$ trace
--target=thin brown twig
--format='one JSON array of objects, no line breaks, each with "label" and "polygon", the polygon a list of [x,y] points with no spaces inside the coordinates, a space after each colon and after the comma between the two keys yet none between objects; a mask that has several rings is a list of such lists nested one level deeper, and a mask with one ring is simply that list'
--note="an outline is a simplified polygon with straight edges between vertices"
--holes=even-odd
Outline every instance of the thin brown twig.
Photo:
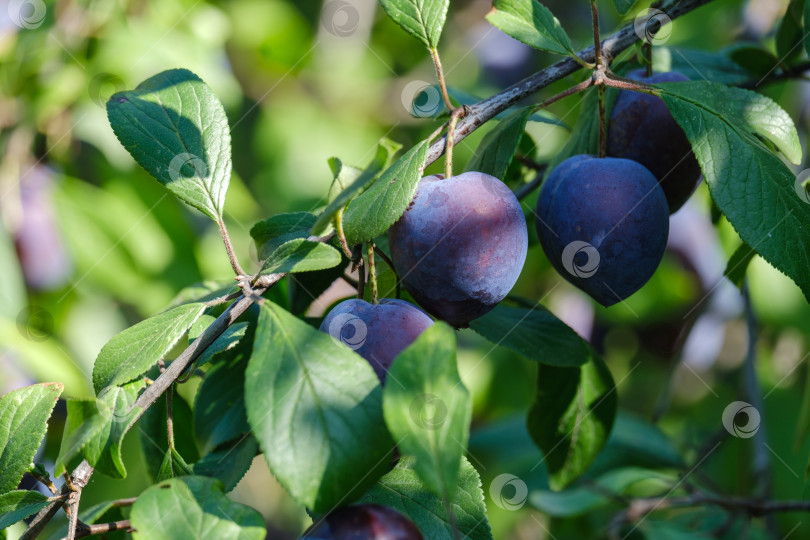
[{"label": "thin brown twig", "polygon": [[377,304],[379,301],[379,296],[377,279],[376,270],[374,242],[369,240],[367,243],[367,254],[368,264],[369,280],[371,287],[371,296],[372,304]]},{"label": "thin brown twig", "polygon": [[386,264],[394,275],[395,279],[395,297],[399,299],[401,291],[401,286],[397,272],[392,261],[380,248],[375,245],[374,247],[374,251]]},{"label": "thin brown twig", "polygon": [[445,77],[438,52],[436,48],[430,48],[430,53],[432,61],[433,61],[440,87],[441,92],[445,105],[449,111],[453,112],[455,108],[452,104],[447,90]]},{"label": "thin brown twig", "polygon": [[223,220],[220,218],[217,222],[221,236],[227,252],[232,268],[237,276],[244,276],[245,274],[239,263],[238,259],[235,253],[226,227]]},{"label": "thin brown twig", "polygon": [[89,536],[102,534],[117,530],[128,530],[132,528],[130,520],[123,520],[119,521],[100,524],[95,524],[89,525],[85,524],[81,524],[76,531],[75,538],[81,538]]}]

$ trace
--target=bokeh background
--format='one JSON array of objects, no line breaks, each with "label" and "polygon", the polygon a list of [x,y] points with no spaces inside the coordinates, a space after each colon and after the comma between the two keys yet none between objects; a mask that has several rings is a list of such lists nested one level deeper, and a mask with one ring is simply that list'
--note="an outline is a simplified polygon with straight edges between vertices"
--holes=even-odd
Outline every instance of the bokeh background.
[{"label": "bokeh background", "polygon": [[[368,163],[381,136],[409,146],[427,136],[441,121],[432,117],[440,108],[432,64],[421,46],[386,17],[374,0],[159,0],[3,0],[0,7],[0,394],[37,381],[63,381],[70,397],[90,396],[92,363],[103,344],[116,333],[165,307],[180,289],[195,282],[228,279],[231,271],[215,226],[184,206],[136,165],[114,137],[103,106],[109,96],[168,68],[185,67],[200,75],[223,101],[232,127],[234,171],[226,205],[226,221],[243,266],[257,268],[248,230],[255,221],[283,211],[314,211],[325,203],[332,177],[326,161],[332,155],[358,167]],[[753,474],[751,440],[730,435],[721,423],[722,412],[739,395],[750,338],[741,291],[722,277],[726,262],[741,241],[725,219],[714,220],[704,185],[690,203],[673,217],[670,250],[653,280],[627,302],[607,310],[596,305],[552,271],[533,235],[525,270],[513,293],[531,304],[540,301],[591,341],[603,354],[617,383],[621,414],[608,448],[589,474],[590,481],[617,467],[648,467],[671,480],[701,461],[693,478],[724,493],[752,495],[769,483],[774,498],[805,499],[810,414],[802,402],[808,380],[810,309],[797,287],[758,257],[750,263],[748,284],[756,325],[752,349],[764,398],[759,429],[767,430],[769,482],[764,483]],[[545,473],[525,427],[525,413],[533,398],[536,365],[463,330],[459,335],[459,366],[476,404],[469,456],[480,474],[496,539],[600,537],[618,504],[588,513],[585,518],[552,518],[544,505]],[[557,60],[512,40],[484,21],[492,3],[485,0],[453,0],[440,48],[449,84],[459,101],[485,97]],[[731,0],[706,7],[675,21],[658,58],[674,57],[684,48],[718,52],[743,39],[773,47],[775,25],[788,4],[774,0]],[[310,519],[275,482],[260,457],[231,496],[260,510],[269,524],[268,538],[297,538]],[[526,157],[542,164],[558,153],[580,113],[579,95],[552,105],[544,122],[531,122]],[[82,504],[136,495],[150,484],[136,428],[126,439],[127,480],[114,481],[95,474]],[[734,533],[760,537],[764,522],[701,510],[654,514],[647,528],[664,519],[717,524]],[[591,42],[588,2],[546,1],[580,49]],[[808,86],[784,81],[764,90],[794,117],[802,140],[806,141]],[[803,514],[782,514],[776,519],[779,530],[795,539],[810,536],[810,520]],[[58,450],[65,410],[59,407],[39,459],[50,464]],[[456,168],[462,169],[489,125],[457,145]],[[311,306],[310,315],[318,316],[341,295],[352,294],[343,283]],[[622,23],[609,2],[600,3],[604,35]],[[653,473],[630,493],[660,493],[662,480]],[[536,102],[580,80],[575,76],[544,90]],[[491,490],[493,478],[512,473],[519,481]],[[534,173],[520,168],[510,177],[515,187]],[[181,388],[182,397],[193,403],[194,384]],[[523,200],[529,219],[536,193]],[[723,445],[701,462],[717,440]]]}]

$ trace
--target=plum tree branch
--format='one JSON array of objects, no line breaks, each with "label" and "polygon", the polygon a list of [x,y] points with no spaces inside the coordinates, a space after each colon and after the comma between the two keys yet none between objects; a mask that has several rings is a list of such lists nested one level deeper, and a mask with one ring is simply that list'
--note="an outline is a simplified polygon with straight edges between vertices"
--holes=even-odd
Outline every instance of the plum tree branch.
[{"label": "plum tree branch", "polygon": [[[495,116],[529,96],[585,67],[572,58],[568,57],[532,75],[496,94],[469,107],[469,111],[457,124],[454,135],[454,142],[459,142]],[[632,21],[601,42],[603,56],[609,60],[641,39],[636,33]],[[652,6],[665,12],[671,21],[715,0],[668,0]],[[446,149],[446,136],[432,144],[427,153],[426,166],[438,160]],[[592,63],[596,60],[593,46],[581,50],[577,56],[586,62]]]}]

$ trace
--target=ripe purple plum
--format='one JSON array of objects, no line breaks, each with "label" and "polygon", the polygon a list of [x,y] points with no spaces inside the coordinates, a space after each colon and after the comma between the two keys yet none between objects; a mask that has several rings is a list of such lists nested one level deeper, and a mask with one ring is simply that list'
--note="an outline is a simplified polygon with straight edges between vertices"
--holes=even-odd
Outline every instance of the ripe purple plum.
[{"label": "ripe purple plum", "polygon": [[324,519],[316,523],[303,534],[302,539],[311,540],[423,540],[423,536],[411,520],[392,508],[374,504],[364,504],[339,508],[331,513]]},{"label": "ripe purple plum", "polygon": [[[607,140],[607,156],[629,159],[642,164],[657,178],[663,189],[671,214],[679,209],[692,194],[701,180],[701,170],[686,136],[669,111],[661,97],[622,89],[618,95],[611,114]],[[634,70],[627,74],[628,78],[650,84],[688,81],[687,77],[677,72],[656,73],[647,78],[644,70]]]},{"label": "ripe purple plum", "polygon": [[395,357],[434,322],[425,312],[407,301],[387,298],[380,300],[378,304],[372,304],[360,299],[345,300],[332,309],[321,324],[320,329],[351,348],[370,363],[380,380],[384,382],[388,370]]},{"label": "ripe purple plum", "polygon": [[440,176],[428,176],[421,180],[412,204],[389,231],[389,241],[393,263],[405,288],[426,311],[458,328],[467,326],[470,321],[487,313],[507,295],[517,281],[527,255],[528,237],[525,218],[519,202],[505,184],[493,176],[478,172],[467,172],[447,179]]},{"label": "ripe purple plum", "polygon": [[609,306],[630,296],[648,281],[660,263],[666,247],[669,228],[669,212],[664,192],[651,172],[635,161],[617,158],[598,158],[587,155],[577,155],[564,161],[553,170],[543,184],[537,203],[536,226],[540,242],[550,262],[563,277],[587,293],[604,306]]}]

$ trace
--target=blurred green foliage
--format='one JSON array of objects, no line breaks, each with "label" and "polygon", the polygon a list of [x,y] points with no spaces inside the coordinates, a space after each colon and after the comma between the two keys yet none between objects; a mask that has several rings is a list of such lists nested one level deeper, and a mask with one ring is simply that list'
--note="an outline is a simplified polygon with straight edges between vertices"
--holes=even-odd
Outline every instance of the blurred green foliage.
[{"label": "blurred green foliage", "polygon": [[[62,381],[68,397],[89,396],[91,366],[102,345],[122,329],[163,309],[181,288],[197,281],[227,279],[231,272],[215,226],[171,197],[120,146],[106,120],[105,98],[167,68],[185,67],[200,75],[223,101],[232,127],[234,175],[227,198],[226,219],[239,256],[252,270],[258,266],[248,231],[254,222],[280,212],[316,210],[324,205],[332,177],[326,159],[335,155],[348,164],[365,166],[383,135],[409,147],[432,132],[440,121],[412,116],[403,90],[412,80],[434,85],[432,66],[425,52],[370,0],[352,2],[358,20],[343,18],[317,0],[161,0],[69,0],[47,3],[43,22],[28,29],[0,19],[0,339],[0,394],[33,381]],[[724,263],[740,242],[735,232],[721,219],[716,238],[704,228],[693,239],[697,252],[672,251],[650,283],[625,303],[608,310],[594,306],[553,272],[535,240],[514,295],[542,304],[593,338],[617,380],[620,408],[648,420],[654,415],[676,451],[692,464],[722,430],[721,411],[736,397],[747,337],[739,309],[717,306],[719,321],[712,334],[721,346],[706,364],[676,364],[694,319],[712,303],[703,299],[720,278]],[[459,335],[459,370],[475,401],[469,457],[482,476],[495,538],[542,538],[549,527],[557,538],[583,537],[603,530],[610,512],[594,511],[585,519],[550,518],[526,505],[520,512],[506,511],[490,500],[489,483],[502,472],[518,475],[533,490],[548,487],[540,454],[529,439],[522,416],[533,400],[536,365],[463,330]],[[791,281],[756,257],[748,272],[752,303],[759,320],[758,371],[763,383],[774,498],[804,498],[807,451],[806,426],[797,426],[810,344],[810,308]],[[506,43],[484,20],[489,1],[454,1],[440,49],[451,88],[482,98],[555,60],[550,54],[522,51],[520,64],[486,60]],[[260,510],[270,525],[269,538],[295,538],[309,520],[272,478],[259,459],[231,496]],[[742,1],[710,5],[676,21],[668,45],[715,51],[734,43],[745,21]],[[747,494],[754,486],[749,440],[729,438],[700,466],[699,478],[730,493]],[[82,499],[83,507],[111,498],[135,496],[149,485],[138,435],[129,436],[123,449],[130,476],[119,482],[97,475]],[[623,465],[650,442],[635,422],[619,422],[604,459]],[[588,3],[545,2],[560,19],[579,49],[590,42]],[[766,91],[792,115],[803,138],[808,135],[807,93],[796,83],[770,85]],[[536,146],[530,159],[548,162],[567,139],[567,129],[530,121],[528,131]],[[58,452],[64,410],[54,418],[41,459],[52,461]],[[570,126],[580,113],[578,96],[551,106],[552,114]],[[781,530],[805,538],[810,529],[795,513],[777,517]],[[456,156],[459,171],[489,127],[458,144]],[[688,219],[708,223],[710,208],[704,186]],[[701,282],[694,270],[714,256],[714,281]],[[603,9],[603,33],[619,24],[619,16],[607,4]],[[576,75],[545,90],[538,101],[571,84]],[[196,387],[188,385],[179,391],[192,404]],[[519,183],[532,177],[525,169],[512,178]],[[536,194],[523,201],[529,217]],[[735,534],[748,526],[741,520],[729,530]],[[773,50],[773,33],[765,34],[764,41]],[[716,519],[710,510],[697,518]]]}]

